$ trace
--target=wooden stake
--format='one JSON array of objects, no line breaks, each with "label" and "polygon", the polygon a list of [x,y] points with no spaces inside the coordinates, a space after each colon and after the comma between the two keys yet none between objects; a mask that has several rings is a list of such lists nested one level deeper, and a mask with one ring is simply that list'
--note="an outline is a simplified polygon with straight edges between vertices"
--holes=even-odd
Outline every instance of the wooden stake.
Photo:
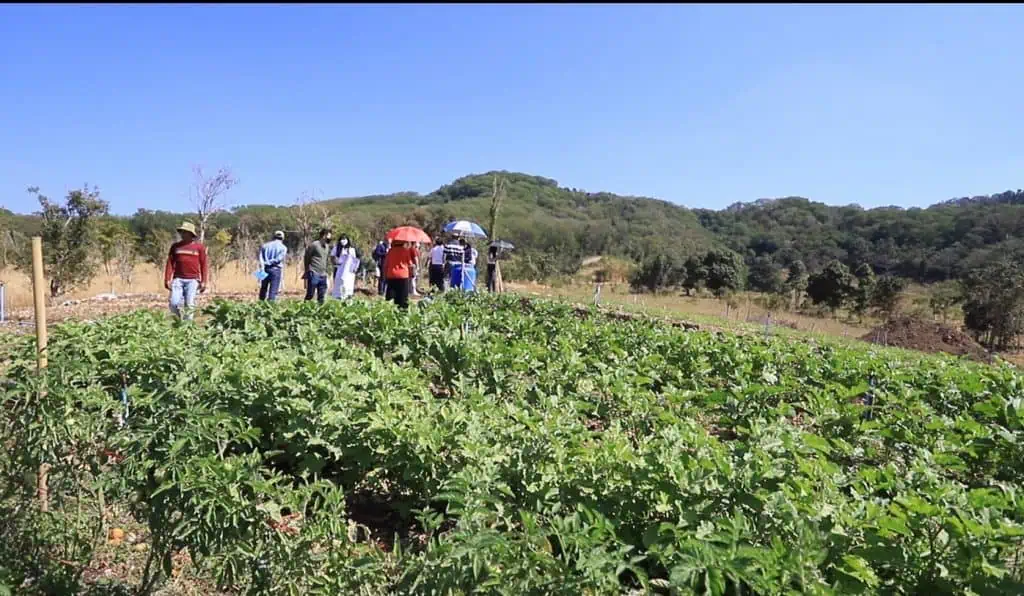
[{"label": "wooden stake", "polygon": [[45,309],[45,281],[43,269],[41,237],[35,235],[32,239],[33,281],[33,288],[37,342],[38,351],[37,356],[37,368],[41,370],[47,367],[46,347],[47,343],[47,331]]},{"label": "wooden stake", "polygon": [[[35,235],[32,240],[33,284],[37,346],[37,370],[41,377],[47,365],[47,331],[45,305],[45,295],[46,289],[43,266],[42,249],[42,238]],[[43,463],[39,466],[37,485],[37,495],[40,502],[40,507],[43,512],[48,511],[48,484],[47,479],[49,464]],[[40,398],[45,397],[45,389],[41,389]]]}]

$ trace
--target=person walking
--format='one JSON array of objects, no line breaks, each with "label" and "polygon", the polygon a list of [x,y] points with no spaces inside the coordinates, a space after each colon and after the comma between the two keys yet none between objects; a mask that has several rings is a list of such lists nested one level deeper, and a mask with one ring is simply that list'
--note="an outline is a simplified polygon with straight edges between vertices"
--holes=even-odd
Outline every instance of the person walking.
[{"label": "person walking", "polygon": [[283,231],[275,231],[272,240],[262,245],[259,252],[259,258],[260,264],[266,276],[261,282],[259,300],[275,301],[280,290],[287,249],[283,241],[285,236]]},{"label": "person walking", "polygon": [[385,257],[383,271],[386,282],[386,300],[393,301],[401,309],[405,311],[408,307],[408,302],[412,272],[415,267],[419,257],[418,251],[408,243],[398,241],[388,252]]},{"label": "person walking", "polygon": [[378,289],[378,295],[384,296],[385,291],[385,285],[384,262],[385,257],[388,252],[389,247],[384,240],[380,240],[372,253],[372,257],[375,263],[378,275]]},{"label": "person walking", "polygon": [[487,271],[486,269],[487,280],[486,280],[488,292],[492,293],[496,292],[496,269],[498,258],[498,246],[490,246],[488,250],[487,261]]},{"label": "person walking", "polygon": [[444,247],[444,254],[447,280],[449,289],[453,288],[457,288],[461,289],[462,283],[462,269],[465,262],[466,254],[462,242],[453,237]]},{"label": "person walking", "polygon": [[205,246],[196,240],[195,226],[186,220],[177,229],[180,239],[170,247],[164,273],[164,288],[170,291],[169,306],[171,313],[181,320],[193,320],[197,294],[205,292],[209,276],[208,271],[207,252]]},{"label": "person walking", "polygon": [[318,239],[311,243],[305,250],[303,267],[304,271],[303,277],[306,287],[305,301],[312,300],[315,293],[319,303],[323,303],[327,292],[328,280],[328,261],[332,234],[330,229],[320,229]]},{"label": "person walking", "polygon": [[428,275],[430,287],[438,291],[443,292],[445,283],[445,264],[444,245],[439,241],[435,241],[429,256],[430,260],[429,265]]},{"label": "person walking", "polygon": [[360,257],[358,249],[351,245],[350,240],[346,235],[341,235],[331,254],[331,260],[334,265],[334,278],[332,295],[336,298],[345,300],[353,296],[356,272],[360,263]]},{"label": "person walking", "polygon": [[463,239],[465,254],[465,264],[463,270],[463,282],[462,289],[471,292],[475,292],[476,284],[476,267],[478,256],[478,252],[469,241]]},{"label": "person walking", "polygon": [[420,243],[416,243],[412,245],[417,255],[417,261],[413,264],[410,281],[410,295],[414,297],[419,297],[420,295],[417,289],[418,274],[420,267],[419,257],[420,255]]}]

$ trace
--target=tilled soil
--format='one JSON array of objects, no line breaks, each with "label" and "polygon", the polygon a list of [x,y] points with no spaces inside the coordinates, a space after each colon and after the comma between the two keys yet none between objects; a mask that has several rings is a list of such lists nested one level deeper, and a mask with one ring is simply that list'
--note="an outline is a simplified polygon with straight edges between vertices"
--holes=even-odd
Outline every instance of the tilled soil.
[{"label": "tilled soil", "polygon": [[936,322],[907,317],[899,317],[877,327],[860,339],[877,344],[932,353],[947,353],[983,361],[991,360],[990,354],[968,334],[959,330]]}]

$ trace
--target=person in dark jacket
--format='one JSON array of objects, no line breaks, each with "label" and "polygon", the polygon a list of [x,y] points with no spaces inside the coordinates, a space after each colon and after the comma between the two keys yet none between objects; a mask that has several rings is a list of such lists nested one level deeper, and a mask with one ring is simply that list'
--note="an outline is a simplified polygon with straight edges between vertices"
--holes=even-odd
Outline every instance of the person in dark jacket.
[{"label": "person in dark jacket", "polygon": [[389,249],[389,247],[385,240],[380,240],[374,250],[372,254],[378,273],[378,295],[384,296],[386,283],[384,268],[384,261]]},{"label": "person in dark jacket", "polygon": [[496,269],[498,258],[498,246],[490,246],[488,250],[487,263],[487,288],[489,292],[494,293],[496,290]]},{"label": "person in dark jacket", "polygon": [[305,250],[303,266],[303,277],[306,288],[305,301],[312,300],[315,294],[319,303],[323,303],[328,288],[329,264],[329,256],[331,248],[331,241],[332,233],[330,229],[321,229],[318,235],[318,239],[311,243]]}]

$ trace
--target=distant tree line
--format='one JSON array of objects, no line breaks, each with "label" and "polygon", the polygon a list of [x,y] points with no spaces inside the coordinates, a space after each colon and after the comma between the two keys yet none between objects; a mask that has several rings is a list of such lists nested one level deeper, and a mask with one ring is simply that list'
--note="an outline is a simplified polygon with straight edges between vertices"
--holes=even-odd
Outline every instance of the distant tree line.
[{"label": "distant tree line", "polygon": [[871,311],[887,317],[893,314],[907,280],[889,275],[877,276],[868,264],[862,264],[853,274],[841,261],[833,260],[821,270],[810,275],[801,260],[793,261],[785,271],[775,266],[768,257],[758,257],[748,269],[738,254],[728,250],[717,249],[681,260],[668,255],[656,255],[637,267],[630,281],[634,289],[656,292],[661,291],[683,290],[689,297],[694,291],[705,289],[718,298],[745,289],[783,298],[782,304],[791,309],[799,308],[806,297],[815,305],[823,305],[834,313],[844,307],[861,316]]},{"label": "distant tree line", "polygon": [[193,171],[191,203],[181,212],[140,209],[128,217],[111,215],[97,188],[84,187],[56,202],[31,188],[41,208],[31,216],[0,209],[0,268],[26,267],[29,235],[40,234],[44,238],[51,295],[58,296],[89,280],[100,267],[131,285],[138,262],[162,266],[177,224],[186,217],[202,228],[215,274],[229,265],[254,270],[257,247],[277,229],[285,230],[289,249],[299,252],[321,226],[329,226],[368,250],[391,226],[416,225],[436,237],[447,220],[465,218],[490,225],[497,174],[502,181],[500,238],[517,245],[502,271],[508,280],[545,280],[575,274],[586,256],[606,255],[637,264],[630,283],[638,290],[707,291],[719,297],[744,289],[779,297],[789,309],[808,303],[834,311],[845,309],[855,313],[888,312],[906,282],[939,283],[931,299],[936,310],[963,307],[966,325],[987,343],[1008,345],[1020,332],[1020,267],[1012,255],[1024,255],[1024,191],[952,200],[923,209],[835,207],[796,197],[733,205],[721,211],[691,210],[665,201],[561,187],[549,178],[500,171],[462,177],[428,194],[405,192],[378,196],[320,200],[320,193],[304,191],[287,206],[243,205],[235,177],[223,168],[207,175],[199,167]]}]

